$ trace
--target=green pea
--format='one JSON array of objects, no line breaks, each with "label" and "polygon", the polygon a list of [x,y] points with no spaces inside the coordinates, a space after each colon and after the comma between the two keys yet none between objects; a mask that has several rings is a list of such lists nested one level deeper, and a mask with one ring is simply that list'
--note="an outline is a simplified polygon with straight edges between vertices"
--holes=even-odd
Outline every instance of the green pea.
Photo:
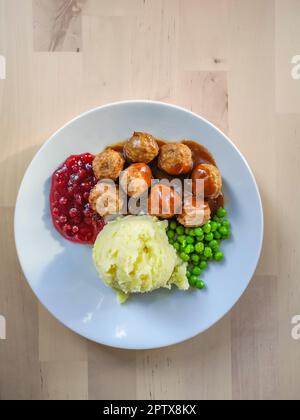
[{"label": "green pea", "polygon": [[216,213],[219,218],[224,218],[227,214],[226,210],[224,208],[220,207],[217,211],[217,213]]},{"label": "green pea", "polygon": [[217,227],[217,222],[213,221],[211,221],[211,232],[215,232],[216,231],[218,226]]},{"label": "green pea", "polygon": [[177,237],[177,241],[182,244],[182,243],[186,242],[186,237],[184,235],[180,235]]},{"label": "green pea", "polygon": [[175,241],[173,239],[169,239],[169,243],[172,245],[174,245]]},{"label": "green pea", "polygon": [[180,257],[184,262],[188,262],[190,258],[189,255],[184,252],[182,252],[180,253]]},{"label": "green pea", "polygon": [[203,227],[203,232],[206,233],[206,234],[211,232],[211,225],[210,223],[206,223]]},{"label": "green pea", "polygon": [[185,234],[188,235],[189,235],[190,229],[191,228],[185,228]]},{"label": "green pea", "polygon": [[177,226],[177,222],[174,220],[172,220],[169,224],[170,229],[175,230],[176,230]]},{"label": "green pea", "polygon": [[187,244],[186,245],[186,241],[184,241],[184,242],[180,244],[180,251],[184,252],[185,248]]},{"label": "green pea", "polygon": [[214,238],[214,234],[211,232],[205,235],[205,240],[208,242],[212,241]]},{"label": "green pea", "polygon": [[175,235],[175,232],[172,230],[168,230],[167,233],[167,235],[169,239],[173,239]]},{"label": "green pea", "polygon": [[224,221],[223,219],[222,225],[228,228],[232,227],[231,226],[229,220],[225,219]]},{"label": "green pea", "polygon": [[191,254],[194,250],[194,249],[193,245],[187,245],[184,250],[185,253],[187,254]]},{"label": "green pea", "polygon": [[196,268],[195,266],[192,270],[192,274],[198,276],[201,274],[201,270],[200,268],[196,266]]},{"label": "green pea", "polygon": [[204,243],[202,242],[198,242],[195,246],[195,251],[200,254],[202,254],[204,250]]},{"label": "green pea", "polygon": [[186,272],[186,277],[189,279],[191,276],[191,272],[189,271]]},{"label": "green pea", "polygon": [[219,233],[220,233],[222,237],[226,237],[228,235],[229,231],[227,227],[223,226],[222,225],[219,229]]},{"label": "green pea", "polygon": [[216,250],[218,248],[218,244],[217,240],[211,240],[209,243],[209,245],[212,250]]},{"label": "green pea", "polygon": [[203,232],[202,228],[199,227],[195,229],[194,232],[196,237],[199,237],[203,235]]},{"label": "green pea", "polygon": [[198,280],[198,277],[194,275],[191,275],[190,279],[189,277],[189,284],[194,287],[196,284]]},{"label": "green pea", "polygon": [[180,248],[180,244],[177,242],[176,241],[173,245],[174,249],[175,248],[178,252]]},{"label": "green pea", "polygon": [[221,238],[221,234],[217,231],[215,232],[214,233],[214,239],[219,240]]},{"label": "green pea", "polygon": [[197,236],[196,239],[197,242],[202,242],[204,239],[204,235],[203,232],[201,236]]},{"label": "green pea", "polygon": [[213,218],[213,221],[218,222],[222,221],[221,220],[216,214]]},{"label": "green pea", "polygon": [[207,259],[208,258],[212,257],[213,253],[211,248],[209,247],[205,247],[204,251],[204,255]]},{"label": "green pea", "polygon": [[194,240],[195,241],[193,237],[189,236],[187,236],[186,239],[187,244],[194,244]]},{"label": "green pea", "polygon": [[222,252],[220,251],[219,251],[215,253],[214,257],[215,261],[219,261],[223,260],[224,256]]},{"label": "green pea", "polygon": [[182,225],[178,225],[180,226],[177,226],[176,231],[177,234],[179,235],[183,235],[184,233],[184,227]]},{"label": "green pea", "polygon": [[207,262],[205,261],[201,261],[200,264],[200,269],[203,270],[207,268]]},{"label": "green pea", "polygon": [[190,227],[189,234],[187,235],[191,236],[195,236],[195,230],[191,228]]},{"label": "green pea", "polygon": [[197,289],[202,290],[206,287],[206,284],[203,282],[205,281],[199,280],[198,279],[195,285]]},{"label": "green pea", "polygon": [[192,254],[191,259],[193,262],[198,263],[200,259],[198,255],[196,254]]}]

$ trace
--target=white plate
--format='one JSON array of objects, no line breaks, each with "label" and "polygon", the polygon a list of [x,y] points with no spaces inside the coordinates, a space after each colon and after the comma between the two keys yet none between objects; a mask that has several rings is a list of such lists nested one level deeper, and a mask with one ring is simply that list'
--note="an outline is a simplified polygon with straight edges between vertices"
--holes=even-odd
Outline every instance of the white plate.
[{"label": "white plate", "polygon": [[[79,334],[96,342],[116,347],[134,349],[145,349],[166,346],[188,339],[206,330],[226,314],[238,300],[248,285],[256,267],[261,250],[263,233],[263,214],[260,196],[253,174],[242,155],[226,136],[206,120],[185,109],[162,103],[146,101],[128,101],[108,105],[95,109],[80,116],[55,133],[43,146],[32,161],[23,179],[16,204],[15,221],[15,237],[18,255],[27,280],[39,300],[62,323]],[[52,226],[48,200],[51,174],[69,155],[86,152],[97,153],[107,145],[128,138],[134,130],[150,132],[156,137],[175,140],[192,139],[204,144],[213,153],[223,175],[226,204],[233,231],[233,237],[222,245],[226,259],[221,263],[211,265],[204,275],[208,288],[205,292],[195,290],[188,292],[163,290],[148,294],[131,297],[125,305],[118,305],[114,292],[99,279],[93,265],[90,247],[71,243],[62,238]]]}]

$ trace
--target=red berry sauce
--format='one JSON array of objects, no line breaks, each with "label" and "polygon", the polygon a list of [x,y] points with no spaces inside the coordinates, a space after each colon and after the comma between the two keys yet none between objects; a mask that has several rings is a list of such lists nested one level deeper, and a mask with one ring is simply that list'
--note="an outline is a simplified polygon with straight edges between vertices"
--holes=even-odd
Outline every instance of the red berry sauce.
[{"label": "red berry sauce", "polygon": [[54,226],[63,237],[73,242],[84,244],[93,244],[98,234],[103,228],[105,224],[104,219],[91,209],[88,200],[90,192],[97,182],[92,169],[92,163],[94,156],[88,153],[71,156],[53,173],[50,195],[50,209]]}]

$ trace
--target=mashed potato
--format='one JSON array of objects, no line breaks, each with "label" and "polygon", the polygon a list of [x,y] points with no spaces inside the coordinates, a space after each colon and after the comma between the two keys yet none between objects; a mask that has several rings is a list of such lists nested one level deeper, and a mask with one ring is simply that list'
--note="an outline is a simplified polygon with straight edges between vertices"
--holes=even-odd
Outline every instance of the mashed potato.
[{"label": "mashed potato", "polygon": [[99,234],[95,243],[93,251],[93,258],[97,271],[106,284],[117,291],[120,302],[124,302],[128,297],[130,293],[139,293],[150,292],[161,287],[170,289],[173,283],[180,289],[186,290],[190,287],[186,276],[187,264],[182,262],[177,255],[175,250],[169,243],[166,233],[167,223],[150,216],[128,216],[109,223]]}]

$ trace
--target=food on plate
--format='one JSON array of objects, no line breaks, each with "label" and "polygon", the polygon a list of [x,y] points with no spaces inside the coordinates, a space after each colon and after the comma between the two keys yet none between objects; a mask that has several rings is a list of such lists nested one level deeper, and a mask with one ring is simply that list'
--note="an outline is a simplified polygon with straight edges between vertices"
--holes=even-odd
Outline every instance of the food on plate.
[{"label": "food on plate", "polygon": [[193,189],[193,193],[197,195],[203,192],[197,188],[197,180],[204,180],[204,196],[207,198],[215,198],[219,196],[221,192],[222,188],[222,179],[221,174],[219,170],[215,165],[202,163],[196,166],[193,171],[192,175]]},{"label": "food on plate", "polygon": [[192,171],[193,166],[192,153],[189,147],[181,143],[167,143],[162,146],[160,152],[158,162],[158,167],[162,170],[171,175],[180,175],[187,174]]},{"label": "food on plate", "polygon": [[119,176],[124,167],[125,162],[123,156],[118,152],[110,148],[108,148],[96,156],[93,161],[93,168],[94,174],[97,180],[105,179],[109,179],[116,180]]},{"label": "food on plate", "polygon": [[96,182],[92,167],[92,163],[94,156],[88,153],[71,156],[53,173],[50,195],[50,208],[53,224],[59,233],[65,238],[73,242],[84,244],[93,244],[99,232],[103,227],[105,223],[103,219],[94,212],[89,205],[89,195]]},{"label": "food on plate", "polygon": [[154,137],[148,133],[134,132],[133,136],[124,144],[124,154],[126,158],[129,162],[137,163],[141,162],[148,163],[152,161],[158,155],[159,151],[159,147]]},{"label": "food on plate", "polygon": [[207,202],[197,198],[196,196],[189,196],[184,201],[182,213],[177,216],[177,219],[179,223],[186,227],[196,227],[201,226],[210,220],[211,214],[210,208]]},{"label": "food on plate", "polygon": [[98,236],[93,249],[93,259],[97,270],[106,284],[118,292],[120,300],[124,301],[130,294],[150,292],[159,288],[166,288],[170,289],[172,284],[183,290],[188,290],[189,284],[186,275],[187,264],[179,259],[174,248],[170,245],[166,234],[167,222],[145,215],[146,216],[129,216],[114,221],[107,224]]},{"label": "food on plate", "polygon": [[131,197],[138,197],[147,191],[151,185],[152,177],[152,172],[150,168],[144,163],[136,163],[131,165],[123,171],[120,177],[120,184],[124,192],[125,192]]},{"label": "food on plate", "polygon": [[114,184],[107,181],[99,181],[91,191],[89,197],[89,201],[91,208],[95,211],[102,217],[104,217],[118,213],[123,208],[124,202],[119,190],[119,187]]},{"label": "food on plate", "polygon": [[175,191],[174,187],[168,186],[162,183],[154,185],[151,189],[148,201],[148,209],[150,215],[159,217],[163,219],[167,219],[172,217],[177,214],[180,209],[182,202],[180,195]]},{"label": "food on plate", "polygon": [[[135,132],[129,140],[110,146],[95,156],[88,153],[69,157],[53,174],[50,196],[50,208],[54,226],[66,239],[82,244],[94,245],[93,252],[94,263],[101,277],[107,285],[118,291],[119,300],[123,302],[132,294],[150,292],[159,288],[170,288],[173,283],[180,289],[187,290],[189,286],[204,289],[206,285],[201,277],[210,261],[223,261],[224,255],[220,248],[221,241],[230,238],[231,234],[230,224],[226,217],[222,187],[222,177],[214,157],[206,147],[190,140],[169,143],[162,140],[157,140],[149,133]],[[118,219],[109,222],[113,217]]]}]

